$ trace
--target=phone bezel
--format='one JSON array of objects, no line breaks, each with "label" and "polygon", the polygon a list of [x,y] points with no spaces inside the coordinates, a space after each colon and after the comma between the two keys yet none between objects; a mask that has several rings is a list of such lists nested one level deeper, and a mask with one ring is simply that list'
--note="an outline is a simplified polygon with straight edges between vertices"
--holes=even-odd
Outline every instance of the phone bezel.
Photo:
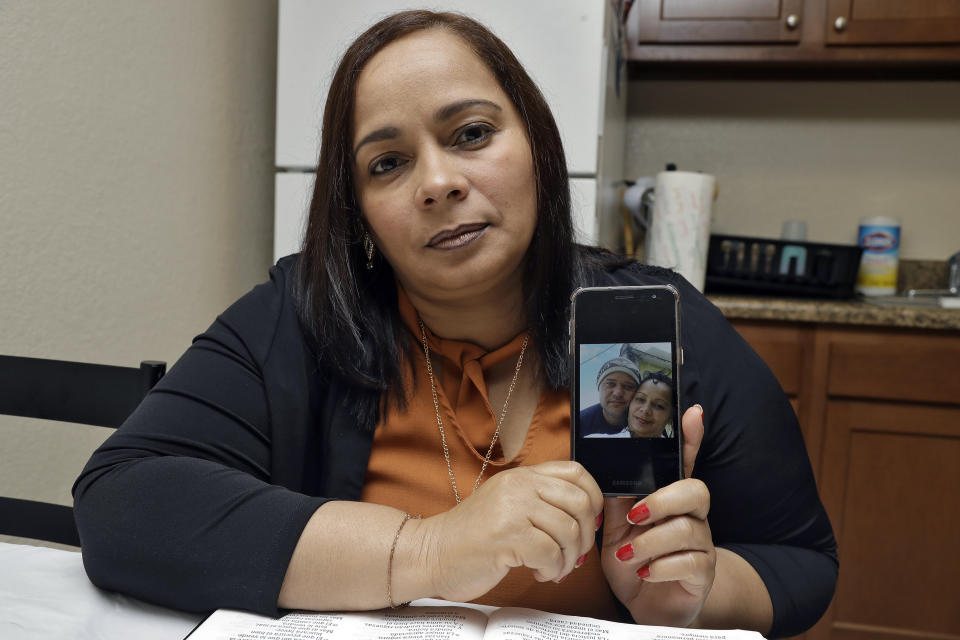
[{"label": "phone bezel", "polygon": [[[637,295],[659,293],[668,294],[672,301],[672,327],[668,332],[652,331],[641,340],[622,339],[634,330],[628,327],[608,340],[583,342],[587,344],[653,341],[646,339],[648,335],[655,335],[658,340],[673,342],[672,367],[675,390],[676,434],[676,468],[673,467],[673,452],[669,452],[670,462],[663,470],[671,479],[663,484],[654,484],[653,491],[683,477],[683,438],[681,424],[681,382],[680,377],[683,361],[683,352],[681,342],[680,293],[675,286],[669,284],[653,285],[594,287],[578,288],[571,296],[569,351],[571,431],[571,458],[578,461],[578,449],[583,453],[581,463],[591,456],[584,455],[589,451],[594,455],[604,447],[614,452],[618,443],[621,456],[624,445],[628,450],[632,447],[653,456],[660,445],[641,444],[646,438],[616,439],[597,438],[587,439],[578,438],[579,412],[579,348],[577,325],[578,321],[577,308],[586,295],[608,297],[615,304],[642,304]],[[641,492],[628,490],[618,491],[613,483],[638,483],[637,476],[605,478],[603,473],[594,473],[605,496],[648,496],[652,491]],[[582,326],[580,334],[584,333]]]}]

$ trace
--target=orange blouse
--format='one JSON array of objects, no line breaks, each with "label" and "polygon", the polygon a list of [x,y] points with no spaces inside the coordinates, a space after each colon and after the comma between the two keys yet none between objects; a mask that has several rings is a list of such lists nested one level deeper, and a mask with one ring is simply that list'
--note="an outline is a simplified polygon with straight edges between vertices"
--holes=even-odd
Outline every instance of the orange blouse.
[{"label": "orange blouse", "polygon": [[[426,517],[451,509],[456,504],[441,444],[423,350],[416,348],[412,365],[416,383],[404,413],[391,406],[377,425],[361,500],[386,505]],[[519,357],[523,335],[490,353],[469,343],[438,338],[427,329],[427,339],[431,352],[442,358],[442,378],[438,378],[437,393],[452,466],[462,499],[470,494],[496,426],[497,415],[489,403],[483,373],[498,362]],[[575,569],[562,584],[536,582],[532,571],[524,567],[511,570],[499,585],[475,602],[499,606],[522,606],[566,614],[618,619],[615,600],[602,573],[597,547],[592,548],[584,565]],[[502,451],[496,446],[484,476],[514,467],[570,458],[570,422],[569,397],[565,392],[546,390],[541,396],[520,451],[511,460],[504,460]],[[400,315],[417,344],[421,343],[416,311],[401,288],[398,297]]]}]

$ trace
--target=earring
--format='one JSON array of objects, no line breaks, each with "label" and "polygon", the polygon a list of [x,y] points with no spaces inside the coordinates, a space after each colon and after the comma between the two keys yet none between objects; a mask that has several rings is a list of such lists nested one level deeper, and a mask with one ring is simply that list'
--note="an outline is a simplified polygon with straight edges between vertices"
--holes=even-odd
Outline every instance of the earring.
[{"label": "earring", "polygon": [[373,258],[375,250],[375,246],[368,232],[364,232],[363,241],[364,252],[367,259],[366,268],[369,270],[373,270],[374,266],[373,262]]}]

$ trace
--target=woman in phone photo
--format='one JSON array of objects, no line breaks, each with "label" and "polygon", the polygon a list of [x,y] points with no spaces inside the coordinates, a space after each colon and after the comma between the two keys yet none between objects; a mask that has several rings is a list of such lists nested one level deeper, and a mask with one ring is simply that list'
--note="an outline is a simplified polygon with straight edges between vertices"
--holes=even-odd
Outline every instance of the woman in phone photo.
[{"label": "woman in phone photo", "polygon": [[[225,607],[275,615],[280,609],[373,610],[428,596],[662,625],[754,629],[773,636],[798,634],[818,620],[831,599],[837,575],[836,543],[817,491],[795,414],[771,372],[707,299],[676,273],[574,243],[568,178],[561,136],[545,99],[511,51],[483,25],[460,14],[412,11],[387,16],[355,39],[336,68],[324,111],[318,166],[302,251],[277,262],[266,280],[213,320],[125,423],[95,452],[73,487],[85,569],[95,585],[175,608],[202,611]],[[571,294],[577,287],[666,285],[679,290],[683,324],[682,413],[672,423],[683,434],[684,477],[641,500],[604,498],[591,474],[571,459],[567,330]],[[648,399],[666,383],[647,378]]]},{"label": "woman in phone photo", "polygon": [[665,374],[661,372],[648,372],[641,380],[636,392],[631,400],[628,412],[628,432],[631,437],[642,438],[673,437],[674,431],[673,400],[673,381]]}]

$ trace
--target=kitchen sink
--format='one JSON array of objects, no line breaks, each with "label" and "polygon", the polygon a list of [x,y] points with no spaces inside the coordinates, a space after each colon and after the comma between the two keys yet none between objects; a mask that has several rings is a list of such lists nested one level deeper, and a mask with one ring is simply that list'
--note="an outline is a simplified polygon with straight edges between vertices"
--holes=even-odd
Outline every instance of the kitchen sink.
[{"label": "kitchen sink", "polygon": [[960,309],[960,250],[947,260],[948,274],[948,287],[937,289],[909,289],[899,295],[889,296],[865,297],[864,301],[878,306],[939,307],[950,309]]}]

